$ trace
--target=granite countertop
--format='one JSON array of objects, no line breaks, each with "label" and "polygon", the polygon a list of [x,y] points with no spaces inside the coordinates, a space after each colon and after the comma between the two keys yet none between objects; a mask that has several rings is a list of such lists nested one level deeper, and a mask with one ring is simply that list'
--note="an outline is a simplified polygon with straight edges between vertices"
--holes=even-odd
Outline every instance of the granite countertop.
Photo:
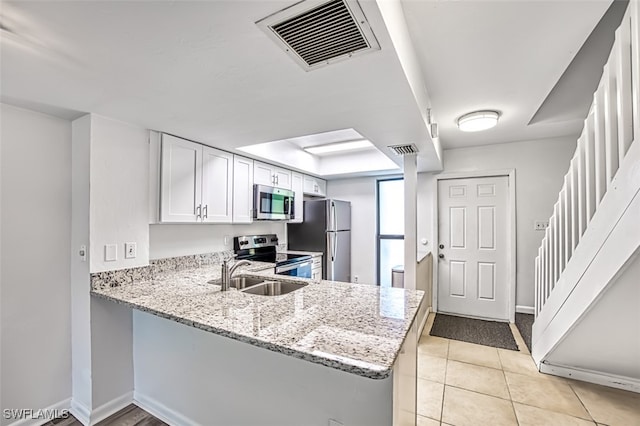
[{"label": "granite countertop", "polygon": [[194,327],[280,353],[373,379],[382,379],[389,376],[398,353],[415,317],[424,292],[418,291],[327,281],[313,281],[309,279],[290,279],[273,273],[273,264],[254,262],[250,267],[239,268],[235,276],[244,275],[265,278],[276,278],[282,281],[305,281],[308,285],[289,294],[270,297],[243,293],[233,289],[221,293],[220,286],[206,283],[220,277],[220,264],[167,272],[118,285],[94,287],[91,293],[95,296],[113,301]]}]

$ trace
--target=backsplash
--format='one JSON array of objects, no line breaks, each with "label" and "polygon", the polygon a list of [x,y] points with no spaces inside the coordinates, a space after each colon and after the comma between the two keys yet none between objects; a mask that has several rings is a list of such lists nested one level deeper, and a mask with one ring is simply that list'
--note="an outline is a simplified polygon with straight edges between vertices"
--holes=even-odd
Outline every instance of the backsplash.
[{"label": "backsplash", "polygon": [[101,289],[111,287],[115,287],[139,281],[154,279],[162,273],[203,267],[219,264],[226,260],[233,259],[234,254],[233,250],[227,250],[218,252],[203,254],[183,256],[152,260],[148,266],[95,273],[90,274],[91,289]]}]

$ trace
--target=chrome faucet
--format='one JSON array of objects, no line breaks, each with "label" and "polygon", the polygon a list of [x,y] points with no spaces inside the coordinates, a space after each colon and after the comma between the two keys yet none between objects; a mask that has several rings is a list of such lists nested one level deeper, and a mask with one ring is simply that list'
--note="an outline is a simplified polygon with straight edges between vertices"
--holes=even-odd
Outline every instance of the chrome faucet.
[{"label": "chrome faucet", "polygon": [[241,260],[235,263],[233,266],[229,267],[227,259],[222,263],[221,280],[221,291],[228,291],[230,287],[231,278],[236,269],[240,266],[245,265],[252,265],[248,260]]}]

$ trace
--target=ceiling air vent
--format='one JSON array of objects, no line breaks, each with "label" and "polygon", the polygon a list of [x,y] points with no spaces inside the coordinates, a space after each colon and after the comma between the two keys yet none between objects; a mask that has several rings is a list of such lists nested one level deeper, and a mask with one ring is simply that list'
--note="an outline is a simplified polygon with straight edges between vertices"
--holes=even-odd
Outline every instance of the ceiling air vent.
[{"label": "ceiling air vent", "polygon": [[389,148],[397,155],[403,156],[402,155],[414,154],[418,153],[418,151],[417,147],[413,144],[405,144],[403,145],[399,145],[389,146]]},{"label": "ceiling air vent", "polygon": [[300,65],[308,71],[345,59],[371,51],[380,49],[379,45],[358,2],[354,0],[338,0],[326,1],[308,0],[296,4],[259,21],[255,23]]}]

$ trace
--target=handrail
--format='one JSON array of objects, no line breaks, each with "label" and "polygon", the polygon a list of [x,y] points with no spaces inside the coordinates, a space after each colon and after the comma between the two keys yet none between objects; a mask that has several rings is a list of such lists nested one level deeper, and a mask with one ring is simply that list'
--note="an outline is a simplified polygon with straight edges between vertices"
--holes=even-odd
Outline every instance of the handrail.
[{"label": "handrail", "polygon": [[535,261],[535,313],[536,319],[543,309],[589,227],[591,221],[608,190],[631,145],[640,133],[640,0],[631,0],[621,24],[615,34],[615,41],[596,92],[581,135],[564,181]]}]

